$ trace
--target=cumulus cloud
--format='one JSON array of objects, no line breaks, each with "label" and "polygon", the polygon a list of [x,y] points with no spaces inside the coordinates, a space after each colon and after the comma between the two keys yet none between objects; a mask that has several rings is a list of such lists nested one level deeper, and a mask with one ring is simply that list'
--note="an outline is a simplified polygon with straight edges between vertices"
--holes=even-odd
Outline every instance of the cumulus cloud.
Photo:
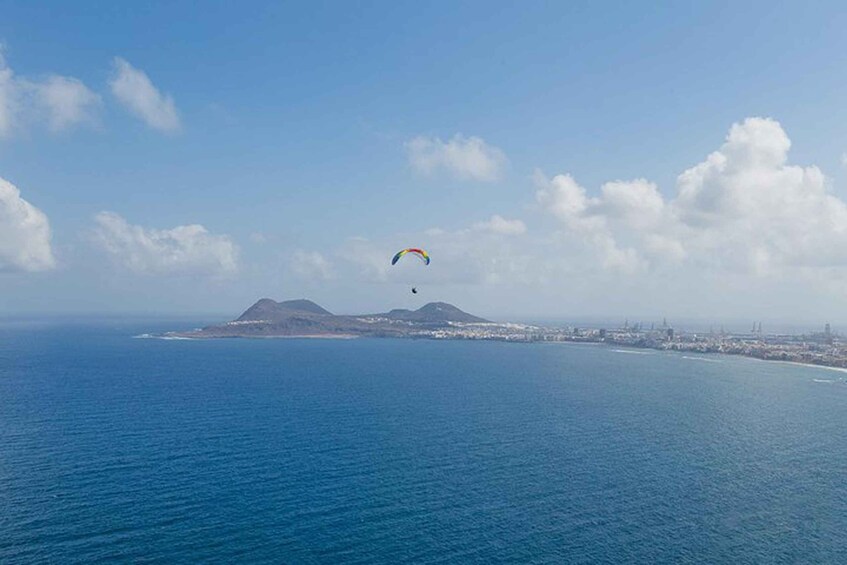
[{"label": "cumulus cloud", "polygon": [[297,250],[292,256],[291,263],[291,267],[294,273],[303,278],[314,280],[329,280],[335,277],[332,266],[328,260],[321,254],[317,252],[309,252],[301,250]]},{"label": "cumulus cloud", "polygon": [[57,132],[78,124],[95,123],[95,112],[101,103],[100,97],[89,89],[78,79],[56,75],[51,75],[42,82],[32,85],[40,106],[46,110],[49,126],[52,131]]},{"label": "cumulus cloud", "polygon": [[92,124],[96,122],[96,113],[101,104],[100,97],[86,86],[79,79],[53,74],[37,79],[16,76],[5,60],[0,50],[0,137],[10,137],[15,130],[25,128],[30,125],[44,123],[52,132],[59,132],[81,124]]},{"label": "cumulus cloud", "polygon": [[523,235],[526,231],[526,225],[520,219],[508,220],[499,215],[494,214],[488,221],[475,223],[473,227],[477,230],[486,231],[497,234],[504,235]]},{"label": "cumulus cloud", "polygon": [[113,61],[114,67],[114,74],[109,84],[113,95],[132,113],[142,120],[151,128],[167,133],[172,133],[181,130],[181,122],[173,99],[170,95],[161,93],[149,78],[145,72],[132,66],[128,61],[116,56]]},{"label": "cumulus cloud", "polygon": [[111,212],[102,212],[95,217],[96,228],[95,233],[96,241],[119,263],[136,273],[148,275],[186,275],[219,276],[233,275],[238,269],[238,248],[228,235],[213,235],[201,225],[186,225],[160,230],[130,224],[119,215]]},{"label": "cumulus cloud", "polygon": [[0,177],[0,271],[26,271],[30,272],[47,270],[56,266],[51,246],[51,232],[47,216],[40,210],[22,198],[18,188]]},{"label": "cumulus cloud", "polygon": [[609,267],[637,270],[679,262],[720,270],[758,275],[779,274],[792,270],[838,269],[847,271],[847,204],[832,193],[826,178],[816,166],[804,167],[787,164],[791,141],[777,121],[763,118],[749,118],[732,126],[723,145],[700,163],[678,176],[676,195],[665,198],[654,184],[642,179],[610,182],[601,186],[599,196],[590,196],[570,175],[558,175],[549,180],[541,178],[536,197],[543,208],[560,220],[570,233],[593,246]]},{"label": "cumulus cloud", "polygon": [[479,137],[465,137],[457,133],[453,138],[446,142],[436,137],[419,136],[405,143],[405,146],[411,166],[420,173],[429,174],[442,170],[447,171],[458,178],[479,181],[495,181],[500,177],[507,160],[503,152],[496,147],[489,145]]}]

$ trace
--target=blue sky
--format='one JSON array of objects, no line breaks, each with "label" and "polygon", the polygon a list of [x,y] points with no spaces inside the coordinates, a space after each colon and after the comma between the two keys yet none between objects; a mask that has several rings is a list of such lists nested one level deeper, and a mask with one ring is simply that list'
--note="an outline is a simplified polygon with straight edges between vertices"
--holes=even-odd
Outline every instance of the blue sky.
[{"label": "blue sky", "polygon": [[[16,249],[45,243],[6,217],[7,250],[0,249],[0,312],[238,312],[258,297],[312,297],[334,310],[351,311],[418,305],[408,294],[409,283],[425,286],[422,301],[440,299],[489,315],[783,316],[816,318],[847,304],[840,283],[847,255],[812,259],[815,250],[841,238],[847,139],[847,14],[835,3],[734,3],[394,2],[342,3],[163,3],[131,8],[124,5],[3,2],[0,32],[5,68],[19,103],[6,109],[14,122],[0,138],[0,176],[47,218],[51,261],[29,264]],[[721,149],[733,124],[743,126],[732,151],[763,151],[782,134],[790,138],[787,165],[820,168],[823,180],[787,184],[760,168],[704,185],[719,209],[704,229],[706,197],[677,202],[679,175]],[[433,263],[424,275],[405,267],[389,272],[375,265],[376,258],[413,243],[433,247]],[[627,186],[605,198],[603,183],[641,179],[651,182],[664,202],[660,229],[638,220],[654,193]],[[45,87],[55,75],[81,83],[91,102],[65,101],[72,91]],[[740,205],[744,181],[772,190],[744,195],[781,204],[765,211]],[[727,254],[726,246],[744,236],[748,224],[758,233],[778,234]],[[131,78],[149,79],[154,104],[146,116],[131,104],[148,104]],[[201,224],[210,237],[172,233],[170,229]],[[580,189],[586,193],[579,212],[565,210]],[[172,126],[154,125],[170,102]],[[816,213],[830,218],[815,240]],[[554,180],[570,174],[578,189]],[[787,209],[803,210],[806,216],[784,218]],[[120,75],[127,81],[122,95],[115,84]],[[129,66],[124,76],[116,57]],[[744,122],[758,116],[773,122]]]}]

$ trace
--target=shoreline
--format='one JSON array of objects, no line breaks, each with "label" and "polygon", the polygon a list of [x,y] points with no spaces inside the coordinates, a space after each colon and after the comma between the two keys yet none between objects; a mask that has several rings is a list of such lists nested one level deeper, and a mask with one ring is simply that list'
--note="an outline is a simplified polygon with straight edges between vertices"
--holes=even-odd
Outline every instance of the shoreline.
[{"label": "shoreline", "polygon": [[145,333],[140,336],[133,336],[139,338],[144,338],[166,340],[176,340],[195,341],[225,339],[329,339],[347,340],[358,339],[363,336],[351,334],[309,334],[287,335],[268,335],[264,336],[260,335],[242,336],[243,335],[220,336],[186,335],[187,334],[159,335],[147,336]]},{"label": "shoreline", "polygon": [[609,351],[630,354],[651,354],[647,351],[671,355],[690,360],[696,360],[710,362],[720,362],[720,357],[747,359],[762,362],[825,370],[847,374],[847,368],[820,364],[772,359],[763,359],[755,356],[720,352],[696,352],[698,356],[686,355],[694,351],[662,349],[647,347],[628,346],[602,342],[589,342],[561,341],[554,343],[569,345],[588,345],[603,346],[607,348],[616,348]]},{"label": "shoreline", "polygon": [[799,366],[803,367],[823,369],[826,370],[843,373],[847,373],[847,368],[810,363],[806,363],[791,361],[774,360],[760,359],[753,357],[749,358],[756,359],[762,361],[776,363]]},{"label": "shoreline", "polygon": [[[720,362],[720,357],[744,358],[759,361],[809,368],[820,369],[847,374],[847,368],[829,365],[777,359],[766,359],[751,355],[727,352],[710,352],[680,349],[666,349],[658,347],[642,346],[601,341],[578,341],[562,340],[548,343],[597,347],[601,346],[622,354],[647,355],[656,353],[675,354],[681,358],[705,362]],[[495,341],[511,343],[538,343],[536,342],[494,338],[484,339],[470,339],[463,337],[446,338],[416,335],[412,336],[365,336],[347,333],[339,333],[280,335],[203,335],[199,333],[176,333],[160,335],[144,334],[132,337],[168,340],[182,340],[187,341],[225,339],[302,339],[351,340],[366,337],[401,339],[427,339],[435,341]]]}]

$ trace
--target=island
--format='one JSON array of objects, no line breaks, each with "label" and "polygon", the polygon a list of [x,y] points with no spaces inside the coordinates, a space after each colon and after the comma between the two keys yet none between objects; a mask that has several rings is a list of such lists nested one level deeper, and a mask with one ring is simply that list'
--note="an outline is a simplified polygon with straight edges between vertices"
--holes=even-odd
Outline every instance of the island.
[{"label": "island", "polygon": [[264,297],[232,321],[185,332],[169,332],[162,337],[192,339],[221,338],[353,338],[359,337],[488,340],[516,342],[562,342],[593,343],[655,350],[738,355],[766,360],[784,361],[847,369],[847,344],[826,325],[823,331],[806,335],[764,334],[760,325],[747,333],[707,332],[691,332],[676,330],[665,322],[657,327],[626,323],[622,328],[591,328],[567,326],[555,327],[513,322],[495,322],[465,312],[453,305],[443,302],[429,303],[416,310],[396,309],[383,313],[355,315],[336,315],[310,300],[302,299],[278,302]]},{"label": "island", "polygon": [[302,299],[279,302],[263,297],[233,321],[188,332],[176,332],[169,334],[176,337],[209,338],[242,337],[252,338],[265,337],[321,337],[326,338],[373,337],[422,337],[437,338],[456,333],[479,331],[485,328],[493,331],[503,325],[469,314],[450,304],[439,302],[429,303],[416,310],[395,309],[385,313],[354,315],[335,315],[309,299]]}]

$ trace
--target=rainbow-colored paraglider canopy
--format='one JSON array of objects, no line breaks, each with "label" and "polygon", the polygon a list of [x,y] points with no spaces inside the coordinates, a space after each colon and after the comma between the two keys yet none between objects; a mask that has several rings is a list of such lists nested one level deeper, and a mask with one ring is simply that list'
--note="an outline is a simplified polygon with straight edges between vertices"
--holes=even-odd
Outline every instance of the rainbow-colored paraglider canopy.
[{"label": "rainbow-colored paraglider canopy", "polygon": [[408,248],[400,251],[396,253],[391,262],[392,265],[396,264],[404,255],[409,254],[413,254],[417,256],[428,266],[430,262],[430,257],[428,253],[422,249],[416,248]]}]

